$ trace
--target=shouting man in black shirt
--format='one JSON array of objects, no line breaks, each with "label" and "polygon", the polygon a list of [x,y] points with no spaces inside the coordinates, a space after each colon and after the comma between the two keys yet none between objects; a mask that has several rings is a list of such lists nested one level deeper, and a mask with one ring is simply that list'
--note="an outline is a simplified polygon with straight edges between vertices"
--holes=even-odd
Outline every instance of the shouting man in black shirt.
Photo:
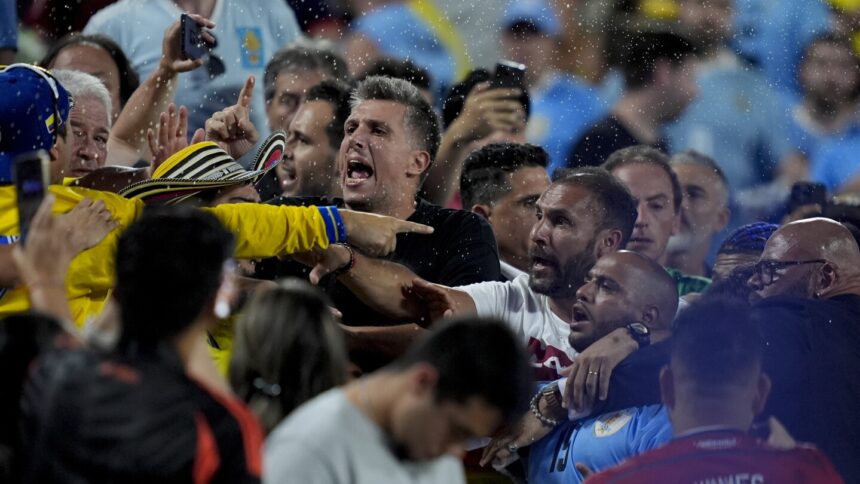
[{"label": "shouting man in black shirt", "polygon": [[[387,318],[367,307],[363,302],[376,296],[375,292],[384,287],[378,281],[391,279],[411,281],[417,276],[441,284],[456,286],[497,279],[501,276],[495,238],[489,224],[479,215],[460,210],[443,209],[418,198],[418,192],[436,153],[440,140],[438,121],[432,109],[415,87],[406,81],[384,77],[370,77],[359,84],[352,96],[352,112],[345,124],[345,133],[338,159],[344,202],[351,209],[422,222],[435,228],[434,234],[422,237],[398,237],[395,253],[386,260],[369,258],[345,245],[333,245],[323,253],[314,255],[317,265],[309,277],[317,284],[322,275],[333,272],[338,281],[328,289],[347,326],[392,325],[397,319]],[[354,337],[361,337],[360,330],[356,328]]]}]

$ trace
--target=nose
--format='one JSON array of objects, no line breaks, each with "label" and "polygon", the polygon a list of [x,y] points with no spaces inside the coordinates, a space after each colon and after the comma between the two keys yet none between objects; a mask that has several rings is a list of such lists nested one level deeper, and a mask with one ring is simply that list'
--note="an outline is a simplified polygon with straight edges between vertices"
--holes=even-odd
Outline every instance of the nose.
[{"label": "nose", "polygon": [[99,160],[98,150],[96,149],[95,142],[88,137],[78,138],[77,145],[76,154],[83,162],[93,162],[97,165]]},{"label": "nose", "polygon": [[547,246],[549,237],[548,233],[547,226],[545,219],[540,219],[535,222],[532,228],[530,236],[531,239],[534,244],[542,246]]},{"label": "nose", "polygon": [[642,202],[638,206],[638,210],[637,217],[635,223],[635,227],[640,228],[646,228],[649,224],[648,217],[646,208]]},{"label": "nose", "polygon": [[288,138],[284,151],[283,158],[286,159],[292,160],[293,158],[293,151],[295,147],[295,142],[292,138]]},{"label": "nose", "polygon": [[592,302],[594,297],[594,289],[596,285],[593,281],[587,281],[577,290],[576,295],[576,300],[583,302]]}]

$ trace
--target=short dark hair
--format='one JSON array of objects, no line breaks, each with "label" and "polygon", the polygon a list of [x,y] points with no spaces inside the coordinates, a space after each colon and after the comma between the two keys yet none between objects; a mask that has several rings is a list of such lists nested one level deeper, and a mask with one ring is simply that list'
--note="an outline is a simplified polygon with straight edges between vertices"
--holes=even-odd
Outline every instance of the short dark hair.
[{"label": "short dark hair", "polygon": [[760,367],[763,358],[764,342],[752,309],[748,303],[738,298],[722,296],[705,296],[693,304],[678,315],[671,340],[671,360],[673,365],[680,365],[692,378],[699,392],[707,394],[714,392],[718,395],[723,388],[743,378],[749,371]]},{"label": "short dark hair", "polygon": [[548,163],[548,154],[543,148],[529,144],[503,143],[494,143],[485,146],[473,152],[465,159],[460,179],[460,194],[463,205],[467,210],[475,204],[493,204],[511,190],[510,175],[523,167],[539,167],[546,168]]},{"label": "short dark hair", "polygon": [[624,78],[626,89],[636,89],[648,86],[653,82],[656,66],[659,61],[666,61],[675,66],[680,65],[695,54],[695,50],[692,44],[682,36],[669,32],[626,32],[621,38],[627,40],[627,46],[621,53],[620,65]]},{"label": "short dark hair", "polygon": [[710,157],[693,150],[688,150],[672,155],[669,161],[671,166],[682,164],[689,164],[703,166],[715,174],[727,191],[730,190],[729,182],[724,172],[716,161]]},{"label": "short dark hair", "polygon": [[621,248],[626,245],[632,233],[638,213],[636,201],[624,184],[606,170],[598,167],[581,167],[572,169],[558,169],[553,176],[553,184],[559,184],[579,186],[589,190],[593,199],[599,206],[600,221],[598,225],[598,230],[611,229],[619,229],[622,235]]},{"label": "short dark hair", "polygon": [[181,332],[193,323],[207,302],[214,296],[220,285],[224,263],[233,253],[233,237],[212,214],[188,207],[172,206],[150,208],[120,236],[117,249],[115,294],[122,320],[120,342],[120,348],[139,347],[152,347]]},{"label": "short dark hair", "polygon": [[611,173],[613,171],[624,166],[635,164],[645,164],[654,166],[664,171],[670,180],[672,188],[673,205],[676,212],[679,210],[683,199],[683,194],[681,186],[677,176],[672,169],[667,155],[658,149],[645,145],[636,145],[617,150],[611,154],[601,167]]},{"label": "short dark hair", "polygon": [[[444,99],[442,113],[443,123],[443,127],[447,129],[462,112],[466,99],[477,84],[491,80],[493,76],[490,72],[485,69],[475,69],[469,73],[463,81],[451,87]],[[527,120],[531,112],[531,102],[527,90],[524,90],[523,94],[517,99],[522,105],[526,114]]]},{"label": "short dark hair", "polygon": [[73,32],[66,35],[53,44],[39,63],[41,67],[49,69],[62,50],[71,46],[93,46],[98,47],[106,51],[117,66],[119,73],[119,94],[121,105],[117,109],[123,108],[134,92],[139,87],[140,83],[138,74],[119,45],[111,39],[101,34],[83,34],[79,32]]},{"label": "short dark hair", "polygon": [[344,136],[344,125],[351,112],[350,99],[350,95],[351,87],[347,84],[333,79],[323,81],[309,89],[304,102],[319,101],[323,101],[327,102],[332,106],[333,112],[333,119],[326,127],[326,131],[330,146],[335,150],[339,149]]},{"label": "short dark hair", "polygon": [[390,369],[401,370],[419,363],[431,364],[438,372],[439,378],[436,389],[436,399],[462,403],[474,396],[482,397],[487,403],[499,409],[506,424],[515,422],[526,409],[532,389],[532,372],[523,346],[502,320],[472,316],[436,323],[440,326],[418,343],[405,355],[390,365]]},{"label": "short dark hair", "polygon": [[406,80],[420,89],[430,90],[432,79],[428,71],[407,59],[398,59],[387,57],[376,60],[364,73],[361,78],[362,79],[373,76],[384,76]]},{"label": "short dark hair", "polygon": [[264,77],[265,100],[271,100],[275,95],[275,84],[278,76],[283,73],[302,71],[322,71],[332,78],[342,82],[350,82],[350,77],[346,61],[337,52],[318,42],[300,41],[289,45],[277,51],[266,65]]},{"label": "short dark hair", "polygon": [[[372,100],[392,101],[406,106],[406,125],[412,130],[412,134],[423,150],[429,152],[431,161],[435,158],[441,139],[438,118],[432,108],[415,86],[405,80],[382,76],[371,76],[360,82],[352,94],[351,103],[353,108],[365,101]],[[425,176],[430,170],[425,170]]]}]

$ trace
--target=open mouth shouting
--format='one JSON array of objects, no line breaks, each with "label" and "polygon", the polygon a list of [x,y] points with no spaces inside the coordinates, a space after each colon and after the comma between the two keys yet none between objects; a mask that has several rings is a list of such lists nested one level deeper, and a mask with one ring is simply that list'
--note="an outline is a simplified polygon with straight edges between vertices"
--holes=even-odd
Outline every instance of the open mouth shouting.
[{"label": "open mouth shouting", "polygon": [[345,185],[347,187],[357,187],[373,176],[374,171],[371,165],[361,158],[355,157],[350,157],[347,159]]}]

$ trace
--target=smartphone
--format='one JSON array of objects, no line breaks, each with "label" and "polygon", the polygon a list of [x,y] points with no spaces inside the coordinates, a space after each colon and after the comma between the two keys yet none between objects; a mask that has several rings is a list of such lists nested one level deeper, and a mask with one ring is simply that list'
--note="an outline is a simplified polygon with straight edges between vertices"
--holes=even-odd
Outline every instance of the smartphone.
[{"label": "smartphone", "polygon": [[13,177],[16,188],[19,219],[20,240],[22,244],[25,242],[31,223],[45,196],[48,185],[48,171],[49,157],[45,151],[40,150],[20,155],[16,158],[13,165]]},{"label": "smartphone", "polygon": [[208,53],[209,49],[207,44],[202,37],[203,27],[186,14],[182,13],[180,18],[181,28],[181,52],[183,57],[187,59],[199,59]]},{"label": "smartphone", "polygon": [[493,87],[502,88],[518,88],[523,89],[525,85],[525,80],[526,66],[521,64],[506,60],[502,60],[496,64],[495,72],[491,83]]}]

